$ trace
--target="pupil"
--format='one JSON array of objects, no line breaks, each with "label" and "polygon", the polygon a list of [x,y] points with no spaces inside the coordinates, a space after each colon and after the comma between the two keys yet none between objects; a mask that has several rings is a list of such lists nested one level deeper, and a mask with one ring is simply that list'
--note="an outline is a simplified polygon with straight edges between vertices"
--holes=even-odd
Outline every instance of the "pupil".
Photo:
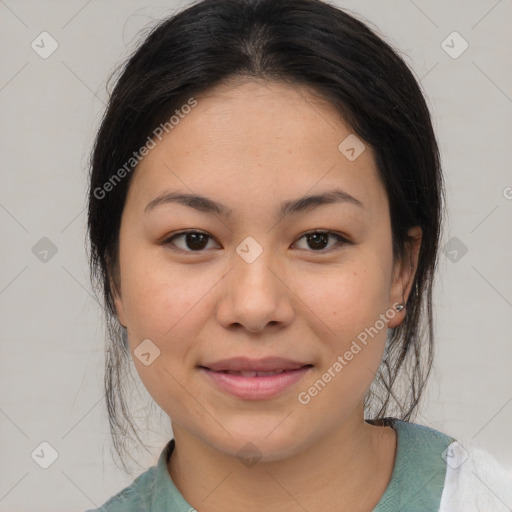
[{"label": "pupil", "polygon": [[[194,233],[190,234],[190,233],[186,235],[187,245],[190,249],[194,249],[198,250],[204,248],[206,245],[205,241],[206,241],[207,236],[203,234],[199,233]],[[201,242],[201,237],[203,238],[202,243]],[[193,244],[198,244],[199,246],[195,245]]]},{"label": "pupil", "polygon": [[314,245],[318,243],[319,239],[323,239],[321,240],[326,243],[327,242],[328,234],[326,233],[316,233],[308,235],[309,240],[313,239],[313,244],[312,248],[310,243],[311,248],[315,249],[320,249],[324,248],[325,244],[324,245],[321,241],[319,246],[314,247],[316,246]]}]

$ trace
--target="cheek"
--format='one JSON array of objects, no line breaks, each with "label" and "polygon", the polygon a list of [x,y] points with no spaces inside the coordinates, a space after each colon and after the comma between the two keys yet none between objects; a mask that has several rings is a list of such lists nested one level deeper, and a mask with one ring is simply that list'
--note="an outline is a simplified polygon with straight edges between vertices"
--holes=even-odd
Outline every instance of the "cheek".
[{"label": "cheek", "polygon": [[345,335],[355,335],[360,330],[374,323],[381,313],[384,313],[388,303],[389,293],[389,279],[387,270],[363,257],[358,257],[350,261],[346,261],[337,268],[331,268],[328,273],[315,272],[300,286],[301,294],[305,302],[327,325],[331,331]]},{"label": "cheek", "polygon": [[[188,380],[187,369],[197,363],[197,354],[203,335],[204,323],[212,314],[212,300],[209,294],[217,291],[216,285],[222,276],[222,269],[214,269],[205,265],[182,265],[171,263],[161,251],[134,247],[125,259],[122,278],[122,291],[129,334],[130,347],[136,368],[142,381],[157,403],[161,404],[171,396],[178,397],[184,395],[182,385]],[[160,350],[158,357],[150,366],[145,366],[137,359],[135,350],[144,339],[150,339]],[[168,395],[159,396],[164,390]]]},{"label": "cheek", "polygon": [[364,394],[373,379],[381,361],[385,345],[387,332],[387,322],[380,317],[387,313],[389,292],[389,270],[382,258],[380,265],[371,254],[364,255],[362,251],[358,257],[344,263],[338,272],[331,272],[330,277],[316,275],[310,289],[315,291],[310,296],[310,308],[323,322],[317,322],[318,329],[317,336],[324,341],[324,350],[321,362],[322,372],[329,371],[337,377],[332,379],[334,383],[325,397],[330,395],[336,402],[341,394],[349,392],[354,399],[359,398]]},{"label": "cheek", "polygon": [[314,414],[324,414],[325,407],[332,407],[338,412],[331,417],[335,423],[361,401],[374,379],[381,362],[386,341],[387,323],[380,318],[387,312],[388,286],[387,272],[373,264],[363,264],[361,259],[352,265],[346,265],[344,270],[333,274],[329,280],[316,277],[318,281],[313,288],[316,292],[310,295],[310,305],[317,330],[316,334],[323,342],[322,356],[317,371],[303,388],[299,400],[301,404],[307,403],[309,411]]},{"label": "cheek", "polygon": [[[145,259],[142,253],[139,258],[136,254],[126,265],[123,287],[125,308],[129,330],[129,341],[133,361],[142,382],[156,403],[165,410],[169,410],[169,404],[187,403],[189,396],[185,390],[188,376],[187,367],[194,362],[194,355],[200,334],[201,325],[197,321],[197,316],[201,308],[201,299],[214,283],[208,285],[208,281],[191,278],[173,270],[172,266]],[[137,356],[140,343],[148,338],[157,348],[152,349],[157,355],[148,366]]]},{"label": "cheek", "polygon": [[162,341],[168,337],[172,338],[173,333],[179,328],[183,319],[190,315],[203,296],[213,285],[213,277],[204,276],[204,280],[198,278],[199,270],[192,266],[187,269],[172,265],[163,257],[148,251],[140,251],[132,253],[131,257],[126,259],[122,281],[122,290],[127,320],[133,331],[144,337],[153,337]]}]

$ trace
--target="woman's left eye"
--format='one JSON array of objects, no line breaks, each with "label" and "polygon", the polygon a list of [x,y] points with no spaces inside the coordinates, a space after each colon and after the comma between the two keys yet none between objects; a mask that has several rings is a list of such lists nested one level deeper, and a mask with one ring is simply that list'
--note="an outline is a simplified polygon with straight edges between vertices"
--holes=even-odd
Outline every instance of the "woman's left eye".
[{"label": "woman's left eye", "polygon": [[323,251],[328,243],[329,236],[335,238],[338,242],[333,246],[340,245],[344,245],[350,242],[346,238],[338,234],[331,231],[317,230],[312,232],[304,234],[299,240],[306,239],[309,246],[315,249],[314,253],[315,252],[330,252],[328,251]]},{"label": "woman's left eye", "polygon": [[[207,248],[209,241],[214,239],[206,233],[198,231],[188,231],[176,234],[166,239],[163,243],[165,245],[172,245],[182,252],[201,252]],[[300,237],[296,243],[304,239],[313,252],[329,252],[330,248],[326,251],[326,246],[329,247],[328,241],[330,237],[335,238],[338,242],[330,246],[331,247],[338,245],[342,246],[350,242],[345,237],[331,231],[321,230],[317,230],[305,234]],[[174,241],[182,238],[182,247],[175,243]]]}]

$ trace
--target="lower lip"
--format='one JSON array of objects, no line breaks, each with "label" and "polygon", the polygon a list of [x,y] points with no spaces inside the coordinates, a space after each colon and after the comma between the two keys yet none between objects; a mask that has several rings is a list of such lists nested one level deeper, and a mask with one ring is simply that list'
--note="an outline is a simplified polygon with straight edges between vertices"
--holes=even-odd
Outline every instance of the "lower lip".
[{"label": "lower lip", "polygon": [[267,376],[244,377],[239,375],[213,371],[206,368],[201,368],[201,371],[217,385],[222,390],[241,399],[252,400],[258,400],[269,399],[279,395],[297,383],[312,367],[303,367],[297,370],[287,371],[277,375]]}]

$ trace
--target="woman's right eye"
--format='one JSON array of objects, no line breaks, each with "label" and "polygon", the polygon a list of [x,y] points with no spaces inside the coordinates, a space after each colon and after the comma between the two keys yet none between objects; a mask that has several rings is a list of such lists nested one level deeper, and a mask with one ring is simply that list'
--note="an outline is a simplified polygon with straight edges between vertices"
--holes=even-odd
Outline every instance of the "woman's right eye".
[{"label": "woman's right eye", "polygon": [[[183,252],[201,252],[207,247],[208,240],[213,240],[213,238],[204,232],[196,231],[186,231],[181,233],[175,234],[167,238],[162,245],[171,246],[171,249]],[[175,240],[183,239],[181,243],[182,247],[175,243]]]}]

